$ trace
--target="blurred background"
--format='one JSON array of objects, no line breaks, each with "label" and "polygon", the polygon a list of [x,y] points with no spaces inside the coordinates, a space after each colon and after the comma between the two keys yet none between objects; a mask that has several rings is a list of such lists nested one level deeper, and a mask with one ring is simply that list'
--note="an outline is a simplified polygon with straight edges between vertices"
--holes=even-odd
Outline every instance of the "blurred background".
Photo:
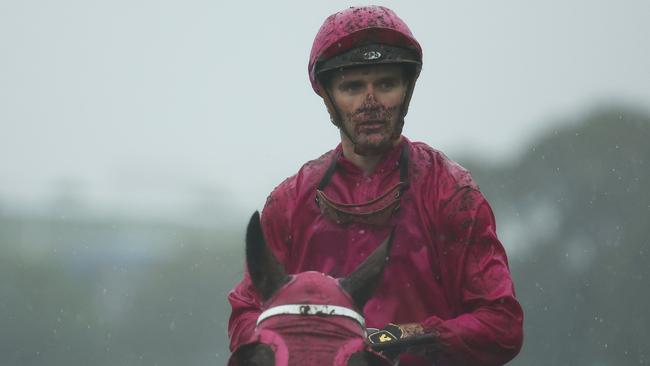
[{"label": "blurred background", "polygon": [[[38,1],[0,1],[0,365],[222,365],[227,358],[227,293],[242,275],[243,230],[251,211],[262,208],[268,192],[303,164],[335,146],[339,137],[322,104],[309,85],[306,67],[312,39],[327,15],[353,4],[344,1],[308,2],[123,1],[70,0]],[[469,168],[495,210],[501,240],[508,251],[513,278],[526,315],[524,349],[511,365],[641,365],[650,363],[650,286],[650,193],[650,3],[646,1],[569,0],[537,2],[419,1],[377,1],[391,7],[406,21],[424,48],[424,65],[406,122],[405,136],[428,143]]]}]

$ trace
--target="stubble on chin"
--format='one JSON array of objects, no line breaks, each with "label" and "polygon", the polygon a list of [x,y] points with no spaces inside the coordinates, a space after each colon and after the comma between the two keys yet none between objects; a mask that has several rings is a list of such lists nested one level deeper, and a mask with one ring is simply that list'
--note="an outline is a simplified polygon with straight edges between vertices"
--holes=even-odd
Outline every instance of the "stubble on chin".
[{"label": "stubble on chin", "polygon": [[[393,147],[394,140],[399,137],[399,133],[396,131],[397,127],[397,122],[393,121],[393,117],[398,107],[386,108],[382,107],[372,110],[348,115],[347,127],[355,140],[355,152],[361,155],[373,155],[382,153]],[[381,122],[381,126],[374,128],[364,128],[364,124]]]},{"label": "stubble on chin", "polygon": [[387,125],[379,131],[368,133],[355,133],[355,140],[354,149],[355,153],[365,156],[380,155],[391,149],[394,144],[396,139],[399,139],[399,135],[395,136],[396,134],[394,130]]},{"label": "stubble on chin", "polygon": [[355,132],[357,139],[357,143],[366,145],[370,146],[379,147],[388,143],[392,134],[390,126],[386,123],[379,128],[371,131],[365,131],[362,129]]}]

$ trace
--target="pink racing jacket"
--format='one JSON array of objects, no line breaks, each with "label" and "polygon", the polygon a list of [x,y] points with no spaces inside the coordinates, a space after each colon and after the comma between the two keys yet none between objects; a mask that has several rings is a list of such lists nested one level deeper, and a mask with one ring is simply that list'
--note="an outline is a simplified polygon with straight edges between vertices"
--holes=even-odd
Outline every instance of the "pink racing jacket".
[{"label": "pink racing jacket", "polygon": [[[388,323],[420,323],[426,331],[437,333],[442,349],[421,355],[402,354],[400,366],[432,365],[501,365],[512,359],[520,350],[523,337],[523,312],[515,296],[505,251],[498,239],[492,210],[467,171],[440,152],[423,143],[412,142],[402,136],[402,142],[385,156],[372,175],[366,175],[341,154],[336,170],[325,190],[326,195],[339,202],[356,203],[369,201],[393,187],[400,179],[399,165],[401,149],[409,149],[409,187],[403,193],[399,209],[385,226],[356,223],[339,224],[323,216],[315,200],[316,187],[341,146],[304,165],[297,174],[282,182],[269,196],[262,214],[262,223],[267,243],[290,274],[312,270],[322,272],[334,277],[344,277],[356,268],[389,234],[392,227],[396,227],[391,254],[381,282],[363,309],[367,327],[382,328]],[[229,294],[232,311],[228,328],[231,350],[252,340],[261,305],[246,272],[244,278]]]}]

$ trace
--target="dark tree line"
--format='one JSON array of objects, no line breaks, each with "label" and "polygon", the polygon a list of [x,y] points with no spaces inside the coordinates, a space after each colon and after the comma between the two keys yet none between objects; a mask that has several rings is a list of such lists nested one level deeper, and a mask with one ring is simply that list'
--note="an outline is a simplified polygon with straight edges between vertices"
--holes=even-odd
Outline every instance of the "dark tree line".
[{"label": "dark tree line", "polygon": [[518,227],[512,238],[523,242],[528,249],[511,259],[511,265],[518,292],[526,312],[524,350],[514,365],[636,365],[650,362],[649,323],[650,293],[648,283],[650,279],[650,167],[650,118],[647,113],[623,108],[606,108],[595,111],[564,129],[553,131],[539,140],[513,165],[486,169],[474,168],[473,173],[487,196],[494,204],[498,220]]}]

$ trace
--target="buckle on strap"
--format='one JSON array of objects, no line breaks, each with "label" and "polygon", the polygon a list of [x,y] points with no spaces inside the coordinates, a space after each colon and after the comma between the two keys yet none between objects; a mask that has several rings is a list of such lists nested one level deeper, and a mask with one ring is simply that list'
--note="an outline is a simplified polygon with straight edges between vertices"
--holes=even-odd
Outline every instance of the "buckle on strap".
[{"label": "buckle on strap", "polygon": [[289,304],[285,305],[281,305],[270,308],[260,314],[255,325],[257,326],[267,319],[274,316],[281,315],[299,315],[332,316],[341,316],[351,318],[361,325],[362,328],[365,328],[365,320],[362,315],[355,311],[346,307],[330,305],[306,304]]}]

